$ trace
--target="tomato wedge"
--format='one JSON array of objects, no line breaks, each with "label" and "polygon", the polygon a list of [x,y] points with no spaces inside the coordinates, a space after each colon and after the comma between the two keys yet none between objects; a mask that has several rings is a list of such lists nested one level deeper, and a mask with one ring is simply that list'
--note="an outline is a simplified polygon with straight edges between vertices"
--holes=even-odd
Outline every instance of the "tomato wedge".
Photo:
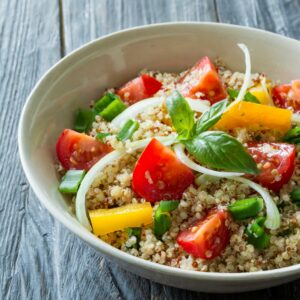
[{"label": "tomato wedge", "polygon": [[192,98],[198,98],[197,93],[201,93],[205,95],[200,98],[209,100],[212,104],[224,99],[227,97],[227,93],[223,84],[218,74],[217,70],[215,66],[207,56],[205,56],[192,67],[179,81],[177,88],[184,96]]},{"label": "tomato wedge", "polygon": [[290,179],[293,174],[295,167],[295,157],[296,153],[294,145],[283,143],[252,143],[248,143],[247,149],[257,163],[261,173],[255,177],[255,180],[265,187],[274,191],[277,192],[281,189],[284,184],[288,183]]},{"label": "tomato wedge", "polygon": [[286,84],[278,85],[274,87],[272,92],[273,96],[273,100],[276,106],[280,107],[285,108],[291,107],[296,112],[300,111],[300,80],[293,80],[290,84]]},{"label": "tomato wedge", "polygon": [[212,259],[220,255],[227,245],[228,245],[230,237],[230,233],[229,224],[231,219],[230,215],[227,211],[214,208],[209,211],[206,217],[201,219],[185,230],[179,232],[177,238],[177,242],[187,253],[191,254],[195,257],[205,259]]},{"label": "tomato wedge", "polygon": [[57,156],[59,160],[62,165],[66,170],[73,169],[87,170],[91,168],[95,163],[108,153],[112,151],[112,147],[97,140],[85,134],[79,133],[70,129],[65,129],[60,136],[56,144],[56,150]]},{"label": "tomato wedge", "polygon": [[180,199],[183,193],[188,186],[194,182],[194,174],[189,168],[179,161],[174,152],[162,144],[157,140],[154,137],[144,150],[136,164],[135,168],[133,172],[132,187],[136,193],[151,203],[162,200],[173,200]]},{"label": "tomato wedge", "polygon": [[125,100],[131,104],[135,103],[141,100],[151,97],[161,88],[162,84],[152,76],[145,74],[142,75],[130,81],[118,90],[117,94],[124,100]]}]

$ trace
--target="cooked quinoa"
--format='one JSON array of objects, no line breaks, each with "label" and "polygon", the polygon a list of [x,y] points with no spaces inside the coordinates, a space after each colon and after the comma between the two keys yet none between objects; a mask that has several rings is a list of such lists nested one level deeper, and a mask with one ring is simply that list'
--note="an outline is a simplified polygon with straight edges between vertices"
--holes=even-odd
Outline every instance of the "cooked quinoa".
[{"label": "cooked quinoa", "polygon": [[[229,179],[206,180],[199,184],[198,179],[185,190],[177,208],[170,213],[172,222],[169,230],[159,239],[155,236],[152,225],[142,227],[140,240],[121,231],[110,233],[99,238],[130,254],[153,262],[178,268],[207,272],[250,272],[280,268],[300,263],[300,209],[290,200],[290,193],[294,187],[300,185],[299,156],[296,160],[296,169],[290,181],[277,193],[269,191],[280,210],[281,216],[281,227],[270,231],[270,245],[266,249],[258,250],[252,245],[248,243],[245,231],[249,221],[231,221],[229,225],[231,234],[229,243],[221,254],[213,259],[206,259],[196,258],[184,251],[175,240],[180,231],[186,229],[196,221],[204,217],[209,209],[214,207],[225,208],[236,200],[252,197],[260,197],[257,193],[246,185]],[[98,115],[89,133],[93,137],[102,132],[111,133],[104,140],[115,149],[125,149],[127,154],[104,169],[94,181],[86,196],[86,205],[89,210],[113,208],[132,203],[142,203],[147,201],[132,190],[132,176],[135,165],[142,151],[133,151],[130,147],[131,141],[121,142],[116,137],[118,129]],[[153,108],[147,109],[135,118],[139,123],[139,127],[132,137],[132,141],[161,136],[176,135],[165,104]],[[244,144],[254,141],[271,142],[278,140],[278,133],[270,131],[251,132],[245,128],[236,128],[228,133]],[[163,73],[144,70],[140,73],[151,75],[162,83],[162,87],[155,96],[168,97],[177,87],[177,82],[184,74]],[[244,74],[227,69],[218,59],[216,63],[219,75],[227,88],[240,89],[244,79]],[[256,73],[251,75],[251,86],[257,85],[266,75],[262,73]],[[153,210],[154,215],[158,206],[157,202]],[[258,214],[263,215],[265,210]],[[131,246],[138,244],[135,248]]]}]

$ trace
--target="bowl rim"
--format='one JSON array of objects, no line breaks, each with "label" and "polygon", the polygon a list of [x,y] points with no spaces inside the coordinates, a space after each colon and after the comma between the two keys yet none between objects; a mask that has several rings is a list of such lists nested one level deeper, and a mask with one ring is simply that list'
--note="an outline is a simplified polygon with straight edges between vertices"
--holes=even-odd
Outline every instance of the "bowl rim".
[{"label": "bowl rim", "polygon": [[177,277],[188,278],[204,281],[235,282],[243,282],[256,281],[262,279],[285,277],[300,274],[300,263],[295,265],[276,269],[262,271],[234,273],[214,272],[204,272],[177,268],[160,264],[137,257],[117,249],[101,240],[83,227],[80,223],[74,229],[74,225],[65,217],[65,213],[57,208],[52,202],[42,195],[42,191],[35,181],[35,176],[31,170],[30,165],[26,160],[25,147],[23,144],[26,120],[30,115],[29,110],[32,100],[42,84],[47,82],[49,75],[53,73],[58,66],[63,66],[76,55],[82,53],[94,44],[135,31],[142,31],[150,29],[157,29],[178,26],[187,27],[192,26],[225,27],[229,29],[238,29],[250,32],[254,32],[278,39],[295,43],[300,44],[300,42],[295,39],[277,34],[269,31],[250,27],[223,23],[205,22],[164,22],[132,27],[121,30],[102,36],[87,43],[75,49],[55,63],[52,67],[48,69],[38,81],[27,98],[22,110],[18,126],[18,144],[19,154],[22,166],[27,179],[32,189],[39,200],[42,204],[51,214],[56,219],[72,232],[84,241],[98,250],[103,254],[111,258],[115,258],[131,265],[151,271],[155,271],[161,274],[173,275]]}]

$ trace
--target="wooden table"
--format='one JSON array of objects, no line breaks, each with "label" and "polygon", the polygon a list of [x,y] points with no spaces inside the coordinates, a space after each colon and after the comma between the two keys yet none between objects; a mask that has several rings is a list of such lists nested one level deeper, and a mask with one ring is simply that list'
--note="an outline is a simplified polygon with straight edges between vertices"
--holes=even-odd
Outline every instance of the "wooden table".
[{"label": "wooden table", "polygon": [[[131,274],[105,259],[60,224],[42,207],[30,188],[22,171],[18,156],[17,141],[17,128],[20,112],[28,94],[43,73],[64,56],[83,44],[106,34],[125,28],[151,23],[175,21],[207,21],[231,23],[257,27],[300,39],[300,1],[286,0],[239,0],[233,1],[215,0],[74,0],[3,0],[0,3],[0,67],[1,133],[0,157],[1,161],[0,180],[0,299],[165,299],[237,299],[239,295],[215,295],[186,291],[161,285]],[[240,295],[244,299],[300,299],[299,280],[279,287]]]}]

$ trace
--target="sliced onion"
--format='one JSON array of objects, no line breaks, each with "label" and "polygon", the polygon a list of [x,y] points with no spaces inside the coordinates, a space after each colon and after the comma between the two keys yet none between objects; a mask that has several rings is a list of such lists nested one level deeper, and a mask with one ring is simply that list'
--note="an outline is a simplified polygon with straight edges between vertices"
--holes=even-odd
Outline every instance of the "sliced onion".
[{"label": "sliced onion", "polygon": [[[160,105],[164,102],[165,98],[163,97],[152,97],[154,98],[149,98],[138,102],[130,106],[115,118],[113,119],[111,123],[114,127],[119,128],[121,128],[125,123],[128,119],[130,119],[134,118],[139,114],[146,111],[147,109],[155,107]],[[186,100],[187,100],[192,110],[196,111],[197,112],[203,113],[209,109],[209,102],[205,100],[200,100],[202,101],[187,98]]]},{"label": "sliced onion", "polygon": [[[76,216],[78,220],[84,227],[90,231],[92,231],[92,226],[91,228],[90,222],[87,215],[86,204],[86,200],[85,200],[87,192],[99,173],[106,167],[111,164],[116,160],[120,158],[127,153],[123,149],[121,150],[116,150],[106,155],[95,164],[87,173],[82,181],[76,196],[75,202]],[[135,142],[130,143],[128,146],[131,150],[136,150],[145,148],[152,139],[153,138],[142,140]],[[176,140],[176,136],[169,136],[165,137],[154,137],[166,146],[172,145]]]},{"label": "sliced onion", "polygon": [[176,144],[174,148],[176,155],[182,163],[183,163],[191,169],[204,174],[217,177],[233,177],[240,176],[244,175],[244,173],[238,172],[229,172],[217,171],[206,168],[198,164],[193,161],[185,154],[184,150],[184,146],[181,144]]},{"label": "sliced onion", "polygon": [[269,92],[266,84],[266,77],[262,77],[264,78],[261,81],[261,85],[264,92],[267,96],[268,100],[268,105],[273,106],[274,106],[274,104]]},{"label": "sliced onion", "polygon": [[243,84],[235,101],[234,101],[228,106],[227,110],[237,103],[243,100],[247,91],[251,84],[251,62],[249,50],[245,44],[238,44],[238,45],[242,50],[244,52],[245,58],[245,66],[246,66]]},{"label": "sliced onion", "polygon": [[271,196],[268,192],[266,192],[268,191],[258,184],[252,181],[245,178],[237,177],[232,177],[228,179],[230,179],[240,182],[247,185],[256,191],[261,195],[264,200],[266,208],[266,213],[267,217],[266,219],[265,226],[269,229],[273,230],[279,228],[281,220],[280,219],[280,214],[276,205],[273,200]]}]

